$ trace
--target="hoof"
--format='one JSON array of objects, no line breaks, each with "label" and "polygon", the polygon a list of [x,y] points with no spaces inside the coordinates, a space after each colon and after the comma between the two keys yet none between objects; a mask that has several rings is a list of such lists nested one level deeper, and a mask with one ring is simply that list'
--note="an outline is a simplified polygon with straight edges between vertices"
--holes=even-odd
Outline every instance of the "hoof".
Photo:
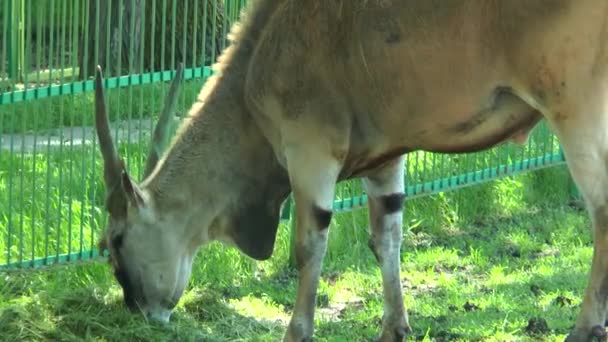
[{"label": "hoof", "polygon": [[604,327],[599,325],[595,325],[589,330],[576,329],[567,336],[564,342],[580,342],[599,341],[603,342],[607,340],[608,335]]},{"label": "hoof", "polygon": [[308,335],[304,333],[304,329],[301,325],[290,323],[286,332],[283,339],[283,342],[313,342],[313,338],[310,336],[305,336]]},{"label": "hoof", "polygon": [[405,325],[407,326],[400,327],[390,330],[384,330],[381,336],[374,341],[378,342],[403,342],[406,336],[412,332],[412,331],[409,325]]},{"label": "hoof", "polygon": [[284,336],[283,342],[289,342],[293,341],[302,342],[313,342],[313,339],[310,337],[302,338],[298,338],[294,339],[288,336]]}]

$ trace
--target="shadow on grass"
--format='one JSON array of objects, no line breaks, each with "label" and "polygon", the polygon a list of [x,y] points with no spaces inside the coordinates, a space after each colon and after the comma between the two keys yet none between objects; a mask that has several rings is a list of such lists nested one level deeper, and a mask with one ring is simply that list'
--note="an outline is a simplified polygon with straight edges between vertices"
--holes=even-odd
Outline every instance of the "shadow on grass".
[{"label": "shadow on grass", "polygon": [[259,320],[240,314],[221,300],[222,296],[212,290],[203,292],[191,293],[186,303],[175,312],[169,325],[163,325],[147,321],[143,316],[131,313],[124,307],[119,294],[110,294],[108,290],[97,287],[67,289],[65,293],[55,293],[13,298],[0,309],[0,323],[2,340],[20,341],[25,340],[85,340],[100,338],[111,341],[147,341],[156,340],[169,341],[173,340],[186,341],[261,341],[278,339],[283,329],[282,323],[278,321]]},{"label": "shadow on grass", "polygon": [[[418,227],[405,239],[401,254],[404,273],[404,292],[413,331],[412,340],[420,340],[426,336],[435,341],[475,340],[548,340],[567,333],[573,324],[586,283],[590,261],[589,248],[591,239],[585,214],[561,207],[522,210],[514,214],[445,226]],[[148,323],[141,316],[129,313],[122,305],[121,295],[112,279],[91,271],[85,275],[75,275],[73,270],[62,275],[55,268],[45,272],[44,281],[32,282],[26,277],[15,281],[10,292],[0,291],[0,340],[89,340],[99,336],[109,340],[277,341],[281,339],[292,311],[296,296],[297,272],[284,267],[285,260],[272,259],[273,272],[247,275],[235,266],[199,273],[177,309],[170,325],[165,327]],[[365,227],[355,227],[336,236],[345,240],[325,264],[317,304],[316,339],[323,341],[368,341],[377,336],[381,328],[382,306],[382,287],[379,269],[367,245]],[[355,230],[359,236],[347,235]]]},{"label": "shadow on grass", "polygon": [[[515,336],[524,340],[558,339],[570,331],[578,313],[589,271],[591,238],[586,213],[560,207],[558,210],[545,209],[533,210],[484,222],[478,222],[461,229],[451,228],[432,232],[431,242],[421,246],[415,241],[405,242],[401,260],[407,273],[404,279],[404,292],[411,301],[410,318],[416,340],[421,340],[426,335],[436,341],[467,340],[485,340],[505,336],[507,340]],[[363,301],[336,308],[327,297],[327,289],[321,288],[317,308],[339,311],[332,320],[322,320],[316,325],[317,336],[342,336],[356,330],[361,336],[373,337],[379,330],[382,313],[382,289],[378,266],[372,262],[358,262],[355,271],[349,263],[333,263],[330,271],[324,272],[322,279],[331,285],[350,272],[358,272],[367,286],[358,289]],[[251,280],[230,295],[237,298],[244,293],[267,296],[288,308],[295,299],[296,272],[285,272],[257,280]],[[454,284],[426,283],[427,278],[411,279],[427,271],[437,278],[445,277],[454,279]],[[444,262],[441,253],[445,251],[450,251]],[[423,256],[427,251],[432,257]]]},{"label": "shadow on grass", "polygon": [[[143,317],[129,313],[122,304],[120,291],[103,283],[96,286],[83,287],[66,283],[61,291],[45,292],[40,288],[29,294],[26,286],[22,286],[2,304],[0,314],[3,340],[88,340],[101,337],[110,341],[178,340],[184,341],[274,341],[281,339],[295,299],[296,273],[288,270],[266,276],[252,277],[235,287],[196,287],[188,292],[173,317],[170,325],[166,327],[146,322]],[[415,304],[408,307],[410,322],[414,331],[411,340],[420,340],[427,336],[435,341],[484,340],[502,333],[514,334],[518,339],[535,338],[533,333],[540,333],[540,338],[567,333],[578,311],[577,300],[570,292],[578,293],[586,280],[586,272],[567,264],[558,264],[551,271],[544,274],[535,273],[522,279],[506,280],[492,286],[434,286],[405,287],[405,293]],[[370,283],[369,288],[356,290],[362,297],[361,301],[340,304],[329,300],[326,289],[321,288],[317,310],[319,319],[315,328],[315,338],[324,341],[370,341],[381,330],[382,300],[380,281],[374,275],[362,273],[361,277]],[[255,318],[257,314],[245,315],[228,303],[234,300],[243,302],[248,297],[263,299],[270,305],[283,309],[283,315],[275,320]],[[547,322],[548,330],[527,332],[528,320],[539,317]],[[518,265],[506,266],[505,272],[518,272]],[[457,278],[464,284],[469,275],[464,272]],[[539,257],[549,259],[558,257],[548,255]],[[336,281],[343,275],[335,274]],[[450,272],[441,268],[438,272]],[[560,301],[559,296],[566,297]]]},{"label": "shadow on grass", "polygon": [[[586,273],[577,271],[566,274],[554,274],[547,276],[534,276],[530,281],[514,281],[479,289],[441,288],[426,294],[433,299],[426,297],[415,291],[410,292],[416,305],[408,310],[414,338],[421,341],[426,334],[435,341],[450,341],[454,340],[481,341],[492,339],[502,340],[501,335],[511,336],[505,340],[512,340],[515,335],[517,340],[553,340],[568,334],[573,326],[579,310],[578,303],[581,299],[571,293],[580,293],[582,283],[573,279],[586,279]],[[572,286],[562,286],[569,282]],[[537,284],[543,284],[540,288]]]}]

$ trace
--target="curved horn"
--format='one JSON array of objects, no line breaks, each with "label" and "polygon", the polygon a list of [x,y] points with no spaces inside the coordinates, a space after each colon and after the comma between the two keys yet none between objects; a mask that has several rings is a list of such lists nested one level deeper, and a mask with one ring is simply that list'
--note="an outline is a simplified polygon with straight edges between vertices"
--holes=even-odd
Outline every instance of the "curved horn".
[{"label": "curved horn", "polygon": [[95,106],[96,110],[95,123],[101,151],[104,161],[104,178],[107,187],[112,188],[121,182],[121,174],[122,170],[117,153],[114,146],[110,132],[105,99],[105,94],[102,83],[103,77],[101,68],[98,64],[96,72],[95,95]]},{"label": "curved horn", "polygon": [[143,177],[145,178],[152,172],[169,140],[171,127],[171,116],[174,111],[175,105],[179,96],[180,88],[183,77],[183,63],[179,62],[175,77],[165,100],[163,109],[153,132],[150,148]]}]

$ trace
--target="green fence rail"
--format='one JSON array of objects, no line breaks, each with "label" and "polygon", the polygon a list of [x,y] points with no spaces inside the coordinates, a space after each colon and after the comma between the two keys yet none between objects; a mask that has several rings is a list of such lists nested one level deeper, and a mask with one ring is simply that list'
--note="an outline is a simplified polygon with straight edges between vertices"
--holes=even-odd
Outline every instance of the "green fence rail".
[{"label": "green fence rail", "polygon": [[[0,4],[0,269],[27,268],[99,258],[96,243],[106,218],[103,206],[104,194],[101,159],[96,143],[93,116],[93,65],[100,64],[104,67],[110,116],[115,140],[132,173],[141,177],[150,134],[178,62],[185,63],[184,84],[178,103],[177,117],[186,113],[211,71],[210,66],[227,43],[226,36],[231,24],[237,20],[245,0],[3,0]],[[563,164],[564,158],[556,138],[543,123],[533,132],[526,146],[506,144],[485,152],[456,155],[447,155],[419,152],[408,155],[406,162],[406,198],[410,199],[469,186],[506,176]],[[339,183],[333,208],[339,213],[366,207],[367,199],[358,180]],[[283,207],[282,220],[290,220],[291,200]]]}]

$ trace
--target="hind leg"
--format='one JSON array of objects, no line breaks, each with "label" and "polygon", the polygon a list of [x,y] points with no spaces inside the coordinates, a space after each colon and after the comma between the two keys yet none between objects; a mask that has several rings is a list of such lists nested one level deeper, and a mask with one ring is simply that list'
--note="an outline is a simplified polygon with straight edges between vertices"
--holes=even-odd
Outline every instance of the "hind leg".
[{"label": "hind leg", "polygon": [[605,113],[608,113],[603,96],[596,96],[597,104],[593,103],[593,97],[585,99],[585,105],[580,107],[575,113],[581,113],[580,117],[568,114],[560,116],[558,120],[550,117],[550,122],[557,134],[563,147],[569,169],[575,182],[579,188],[584,199],[591,219],[593,231],[593,252],[592,263],[587,287],[575,327],[565,341],[589,341],[595,337],[604,338],[606,334],[604,328],[608,306],[608,151],[608,118]]},{"label": "hind leg", "polygon": [[[606,192],[608,188],[608,152],[603,141],[608,130],[608,126],[602,124],[592,130],[596,134],[592,136],[585,137],[584,130],[572,131],[570,135],[565,135],[562,143],[571,173],[584,198],[591,219],[593,231],[593,254],[590,275],[584,298],[574,331],[568,336],[567,341],[587,341],[594,337],[601,337],[605,335],[604,324],[608,307],[608,200]],[[591,126],[593,122],[587,122],[583,125]]]},{"label": "hind leg", "polygon": [[287,153],[290,176],[296,208],[296,229],[295,250],[296,264],[298,271],[298,281],[296,301],[291,319],[284,337],[284,341],[312,341],[314,326],[315,307],[317,291],[320,277],[323,259],[326,251],[328,231],[331,220],[335,186],[340,167],[339,162],[319,149],[310,148],[312,144],[301,144],[297,147],[291,148]]},{"label": "hind leg", "polygon": [[369,200],[370,236],[369,245],[381,269],[383,284],[384,310],[382,332],[378,341],[402,341],[407,333],[411,330],[408,321],[407,313],[404,307],[400,277],[400,250],[402,238],[402,228],[404,189],[404,176],[403,157],[400,157],[387,166],[363,180]]}]

